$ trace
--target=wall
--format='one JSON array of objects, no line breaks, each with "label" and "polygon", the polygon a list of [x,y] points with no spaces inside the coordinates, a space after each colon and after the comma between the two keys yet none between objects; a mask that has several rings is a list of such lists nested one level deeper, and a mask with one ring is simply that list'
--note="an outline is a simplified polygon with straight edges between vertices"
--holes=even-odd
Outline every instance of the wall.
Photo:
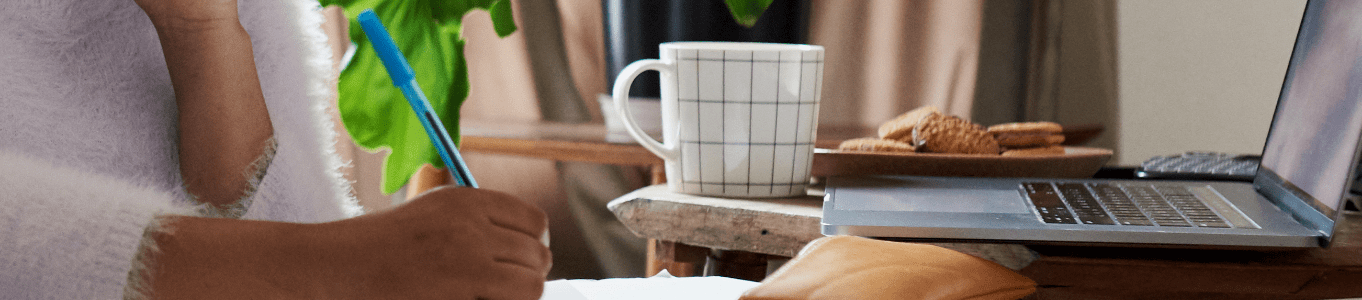
[{"label": "wall", "polygon": [[1135,165],[1152,156],[1179,153],[1189,150],[1202,150],[1232,153],[1260,153],[1262,149],[1303,9],[1305,1],[1251,0],[1182,1],[1178,0],[1121,0],[1117,5],[1120,136],[1118,165]]}]

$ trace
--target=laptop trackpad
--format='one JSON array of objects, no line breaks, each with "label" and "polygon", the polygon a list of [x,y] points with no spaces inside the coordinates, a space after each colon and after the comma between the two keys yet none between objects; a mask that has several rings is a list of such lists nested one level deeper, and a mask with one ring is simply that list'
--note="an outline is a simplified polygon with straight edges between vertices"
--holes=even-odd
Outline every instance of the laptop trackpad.
[{"label": "laptop trackpad", "polygon": [[835,209],[855,211],[893,211],[926,212],[980,213],[1028,213],[1029,211],[1024,204],[1024,200],[1018,191],[1014,190],[920,188],[881,188],[879,189],[838,189],[835,195]]}]

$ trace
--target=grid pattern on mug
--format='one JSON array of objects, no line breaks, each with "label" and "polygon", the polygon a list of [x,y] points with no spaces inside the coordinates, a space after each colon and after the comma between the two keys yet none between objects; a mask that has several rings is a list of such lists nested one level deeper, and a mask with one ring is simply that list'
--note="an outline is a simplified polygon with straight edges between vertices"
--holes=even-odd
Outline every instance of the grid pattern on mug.
[{"label": "grid pattern on mug", "polygon": [[823,61],[820,52],[789,51],[677,50],[677,113],[682,120],[694,120],[694,124],[678,129],[682,160],[681,173],[683,192],[754,197],[776,195],[802,194],[810,171],[818,105]]}]

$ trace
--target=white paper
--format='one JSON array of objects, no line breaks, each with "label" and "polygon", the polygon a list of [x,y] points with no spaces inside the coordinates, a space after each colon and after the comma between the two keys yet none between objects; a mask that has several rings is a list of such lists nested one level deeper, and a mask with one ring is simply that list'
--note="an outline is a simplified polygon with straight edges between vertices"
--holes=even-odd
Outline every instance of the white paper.
[{"label": "white paper", "polygon": [[647,278],[628,278],[593,280],[558,280],[546,282],[544,293],[539,300],[634,300],[638,299],[679,300],[703,299],[708,300],[736,300],[746,291],[758,285],[758,282],[717,276],[701,277],[674,277],[664,271],[655,276]]}]

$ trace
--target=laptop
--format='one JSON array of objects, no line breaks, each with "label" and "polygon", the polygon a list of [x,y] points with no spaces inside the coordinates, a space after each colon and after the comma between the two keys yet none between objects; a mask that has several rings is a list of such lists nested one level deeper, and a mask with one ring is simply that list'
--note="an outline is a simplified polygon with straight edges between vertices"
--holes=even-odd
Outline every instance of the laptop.
[{"label": "laptop", "polygon": [[1362,32],[1340,27],[1362,21],[1362,4],[1308,2],[1262,156],[1262,162],[1251,183],[1239,181],[1168,181],[1093,179],[997,178],[960,178],[909,176],[840,176],[827,179],[823,209],[822,233],[828,235],[851,235],[910,241],[960,241],[1041,244],[1197,248],[1307,248],[1328,246],[1357,171],[1362,130],[1362,48]]}]

